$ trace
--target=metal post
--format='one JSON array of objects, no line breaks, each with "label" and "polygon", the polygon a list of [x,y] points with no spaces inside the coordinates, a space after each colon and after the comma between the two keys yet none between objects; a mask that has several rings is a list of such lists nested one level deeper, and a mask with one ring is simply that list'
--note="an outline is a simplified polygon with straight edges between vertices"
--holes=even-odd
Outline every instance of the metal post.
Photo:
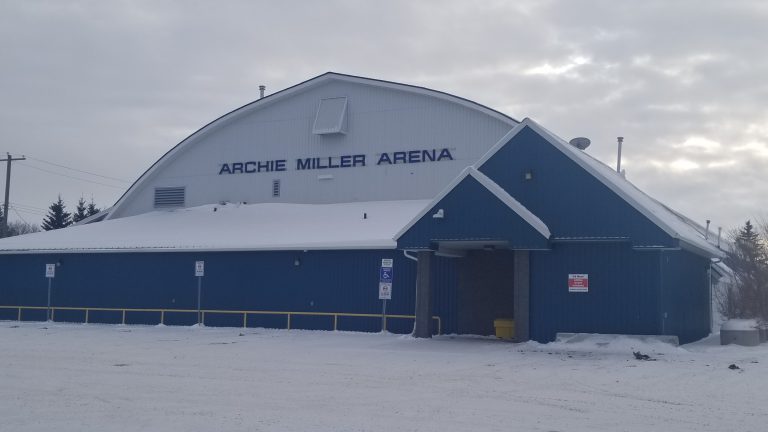
[{"label": "metal post", "polygon": [[382,315],[382,332],[386,332],[387,331],[386,322],[386,307],[387,301],[388,300],[384,299],[382,300],[383,304]]},{"label": "metal post", "polygon": [[416,297],[415,306],[415,315],[413,336],[417,338],[432,338],[432,296],[430,283],[431,255],[432,251],[422,251],[417,253]]},{"label": "metal post", "polygon": [[198,276],[198,280],[197,301],[197,306],[198,322],[198,326],[200,326],[202,322],[201,307],[201,285],[202,277]]},{"label": "metal post", "polygon": [[51,294],[52,278],[48,278],[48,282],[47,301],[47,317],[46,321],[51,321]]}]

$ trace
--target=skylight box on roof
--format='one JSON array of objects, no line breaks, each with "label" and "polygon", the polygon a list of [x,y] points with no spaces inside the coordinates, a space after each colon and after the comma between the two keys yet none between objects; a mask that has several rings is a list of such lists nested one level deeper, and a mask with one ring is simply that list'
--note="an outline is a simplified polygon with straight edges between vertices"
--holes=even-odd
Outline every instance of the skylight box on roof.
[{"label": "skylight box on roof", "polygon": [[347,97],[335,97],[333,98],[324,98],[320,100],[317,111],[313,127],[313,134],[321,135],[346,133],[347,123]]}]

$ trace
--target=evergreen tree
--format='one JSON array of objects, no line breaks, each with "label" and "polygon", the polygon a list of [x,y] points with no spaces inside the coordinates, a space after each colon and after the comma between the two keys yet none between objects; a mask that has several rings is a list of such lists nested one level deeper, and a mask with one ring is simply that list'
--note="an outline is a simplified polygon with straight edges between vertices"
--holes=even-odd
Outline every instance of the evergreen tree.
[{"label": "evergreen tree", "polygon": [[58,200],[49,206],[49,211],[42,224],[42,228],[47,231],[66,227],[72,224],[71,214],[66,211],[65,205],[59,194]]},{"label": "evergreen tree", "polygon": [[734,274],[733,288],[727,295],[726,301],[721,306],[721,312],[729,318],[756,318],[768,321],[768,244],[754,228],[750,221],[747,221],[733,236],[733,249],[727,254],[726,263],[732,270]]},{"label": "evergreen tree", "polygon": [[92,197],[87,207],[86,215],[89,217],[98,213],[102,210],[96,207],[93,199]]},{"label": "evergreen tree", "polygon": [[85,198],[81,197],[77,204],[75,213],[71,216],[74,223],[78,222],[88,217],[86,204],[84,199]]}]

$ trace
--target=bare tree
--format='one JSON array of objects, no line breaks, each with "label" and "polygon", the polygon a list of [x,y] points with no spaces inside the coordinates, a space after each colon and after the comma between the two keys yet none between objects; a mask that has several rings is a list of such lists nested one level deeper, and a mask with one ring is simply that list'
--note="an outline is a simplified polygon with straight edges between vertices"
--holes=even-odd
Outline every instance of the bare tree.
[{"label": "bare tree", "polygon": [[9,222],[8,237],[20,235],[37,232],[41,231],[39,227],[25,222],[19,221],[12,221],[14,222]]}]

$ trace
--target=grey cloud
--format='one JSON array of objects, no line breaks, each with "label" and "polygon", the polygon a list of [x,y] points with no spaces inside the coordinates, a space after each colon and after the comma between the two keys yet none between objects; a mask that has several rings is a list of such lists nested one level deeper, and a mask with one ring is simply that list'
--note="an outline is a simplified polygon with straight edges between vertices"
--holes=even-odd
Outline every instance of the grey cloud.
[{"label": "grey cloud", "polygon": [[[412,83],[450,92],[502,110],[515,118],[532,117],[565,138],[586,134],[594,141],[588,152],[609,164],[615,163],[615,136],[625,135],[628,177],[652,195],[699,220],[708,217],[728,227],[767,209],[768,165],[760,146],[768,142],[768,63],[760,54],[768,37],[768,8],[761,2],[644,1],[640,2],[591,1],[587,2],[554,1],[498,2],[426,1],[363,2],[339,1],[228,2],[166,1],[3,2],[0,6],[0,93],[0,136],[7,149],[133,180],[170,147],[212,119],[257,97],[259,83],[273,92],[329,70]],[[14,174],[13,201],[45,208],[59,191],[72,205],[82,193],[108,206],[121,192],[109,187],[51,177],[21,166]],[[579,57],[589,60],[560,75],[530,74],[531,69],[548,65],[556,70]],[[711,152],[679,146],[694,136],[718,142],[723,147]],[[650,163],[655,160],[672,161],[683,157],[700,168],[677,171]],[[718,162],[733,160],[733,166],[717,166]]]}]

